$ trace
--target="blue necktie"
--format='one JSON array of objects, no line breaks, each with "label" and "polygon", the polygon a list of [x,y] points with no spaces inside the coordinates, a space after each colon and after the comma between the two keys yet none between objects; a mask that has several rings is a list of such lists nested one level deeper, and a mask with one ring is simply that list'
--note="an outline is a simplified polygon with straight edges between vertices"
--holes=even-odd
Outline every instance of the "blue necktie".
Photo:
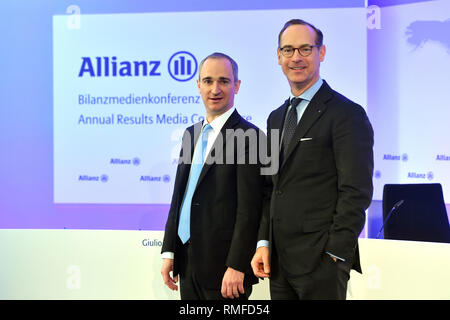
[{"label": "blue necktie", "polygon": [[201,136],[201,140],[197,144],[197,150],[194,151],[194,156],[192,162],[188,181],[187,186],[185,193],[183,202],[181,207],[180,218],[178,229],[178,234],[182,242],[185,243],[189,240],[190,236],[190,218],[192,199],[202,168],[204,163],[205,155],[208,139],[208,131],[213,128],[208,124],[203,127]]}]

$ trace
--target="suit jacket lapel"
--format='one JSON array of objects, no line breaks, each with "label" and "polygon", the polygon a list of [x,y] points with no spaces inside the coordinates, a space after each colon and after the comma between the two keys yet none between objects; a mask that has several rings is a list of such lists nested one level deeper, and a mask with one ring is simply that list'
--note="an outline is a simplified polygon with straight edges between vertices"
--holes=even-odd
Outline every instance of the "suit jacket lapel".
[{"label": "suit jacket lapel", "polygon": [[294,133],[294,135],[289,145],[285,159],[284,163],[280,165],[282,168],[285,162],[293,152],[293,151],[307,132],[311,127],[322,115],[326,111],[327,107],[325,102],[329,100],[332,96],[331,89],[325,81],[321,87],[311,100],[303,114],[301,119]]},{"label": "suit jacket lapel", "polygon": [[182,145],[182,152],[181,159],[182,163],[179,164],[180,168],[181,185],[179,189],[180,195],[182,200],[187,186],[187,183],[190,171],[195,145],[200,135],[202,127],[202,122],[199,122],[188,128],[183,138]]},{"label": "suit jacket lapel", "polygon": [[236,109],[228,119],[223,126],[219,134],[221,137],[225,137],[224,139],[216,138],[216,139],[208,154],[199,177],[196,188],[197,188],[204,178],[209,170],[215,163],[211,163],[211,156],[212,158],[211,152],[214,150],[215,153],[214,158],[219,160],[222,155],[226,145],[228,139],[233,136],[233,132],[226,132],[227,129],[232,129],[239,123],[241,118]]},{"label": "suit jacket lapel", "polygon": [[280,108],[280,111],[274,114],[274,117],[272,121],[272,127],[268,129],[270,130],[274,129],[278,129],[280,134],[279,135],[279,145],[281,148],[281,143],[282,133],[286,116],[287,111],[290,104],[289,97]]}]

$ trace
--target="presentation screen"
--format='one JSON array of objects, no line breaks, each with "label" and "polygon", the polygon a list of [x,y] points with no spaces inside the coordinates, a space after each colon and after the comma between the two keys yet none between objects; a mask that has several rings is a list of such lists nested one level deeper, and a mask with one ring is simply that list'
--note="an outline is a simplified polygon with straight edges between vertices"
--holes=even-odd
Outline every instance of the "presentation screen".
[{"label": "presentation screen", "polygon": [[[82,15],[77,22],[72,15],[54,15],[53,20],[53,69],[54,203],[61,204],[170,204],[182,136],[185,128],[204,119],[205,111],[197,86],[198,73],[201,60],[209,54],[218,51],[230,55],[239,64],[239,77],[242,83],[234,104],[241,115],[264,130],[268,114],[284,102],[291,92],[277,61],[277,34],[285,22],[294,17],[304,17],[323,30],[328,53],[323,64],[322,76],[330,85],[362,105],[366,106],[366,16],[364,8],[346,9],[260,10],[235,11]],[[352,41],[352,51],[348,46],[348,41]],[[351,61],[350,65],[341,61]]]}]

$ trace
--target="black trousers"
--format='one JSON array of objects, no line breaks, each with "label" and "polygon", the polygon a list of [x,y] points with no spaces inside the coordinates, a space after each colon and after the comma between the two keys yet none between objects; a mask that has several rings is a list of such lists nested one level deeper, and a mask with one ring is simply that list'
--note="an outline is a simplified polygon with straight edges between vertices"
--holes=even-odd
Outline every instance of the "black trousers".
[{"label": "black trousers", "polygon": [[[209,289],[203,287],[198,281],[194,270],[191,262],[192,260],[192,253],[191,246],[188,241],[183,247],[183,261],[185,262],[183,267],[180,271],[180,294],[182,300],[228,300],[223,297],[221,293],[221,289]],[[247,300],[250,295],[252,291],[252,286],[244,286],[245,294],[240,294],[239,298],[235,298],[231,300]]]},{"label": "black trousers", "polygon": [[310,273],[298,276],[293,276],[284,271],[275,247],[273,245],[272,253],[271,266],[270,289],[271,299],[276,300],[346,300],[347,283],[350,277],[350,269],[351,267],[349,263],[338,260],[335,263],[329,254],[323,252],[319,265]]}]

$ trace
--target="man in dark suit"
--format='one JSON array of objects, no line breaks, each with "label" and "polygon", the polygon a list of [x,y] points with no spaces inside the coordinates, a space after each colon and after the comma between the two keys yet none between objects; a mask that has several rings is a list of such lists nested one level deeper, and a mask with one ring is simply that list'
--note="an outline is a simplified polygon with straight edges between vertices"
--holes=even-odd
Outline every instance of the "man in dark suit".
[{"label": "man in dark suit", "polygon": [[185,131],[169,214],[166,225],[162,250],[163,262],[161,273],[165,284],[173,290],[177,290],[178,273],[180,275],[181,299],[212,299],[233,298],[246,299],[250,295],[253,284],[257,283],[257,279],[253,274],[250,263],[255,249],[262,208],[262,181],[259,160],[255,158],[259,139],[265,137],[259,135],[259,129],[242,118],[234,108],[234,96],[238,91],[240,83],[237,64],[229,56],[219,53],[215,53],[202,60],[199,70],[198,88],[206,109],[206,120],[190,127]]},{"label": "man in dark suit", "polygon": [[373,189],[372,183],[373,163],[373,130],[363,108],[332,89],[319,75],[320,64],[324,59],[326,50],[323,44],[323,35],[321,31],[303,20],[295,19],[287,22],[279,34],[278,61],[291,87],[291,97],[280,107],[272,112],[268,119],[268,141],[272,140],[275,131],[280,137],[280,167],[277,174],[272,176],[273,190],[270,205],[264,208],[260,228],[258,247],[252,261],[252,268],[258,277],[270,277],[270,290],[272,299],[345,299],[348,281],[351,267],[361,272],[357,242],[365,221],[365,212],[371,201]]}]

